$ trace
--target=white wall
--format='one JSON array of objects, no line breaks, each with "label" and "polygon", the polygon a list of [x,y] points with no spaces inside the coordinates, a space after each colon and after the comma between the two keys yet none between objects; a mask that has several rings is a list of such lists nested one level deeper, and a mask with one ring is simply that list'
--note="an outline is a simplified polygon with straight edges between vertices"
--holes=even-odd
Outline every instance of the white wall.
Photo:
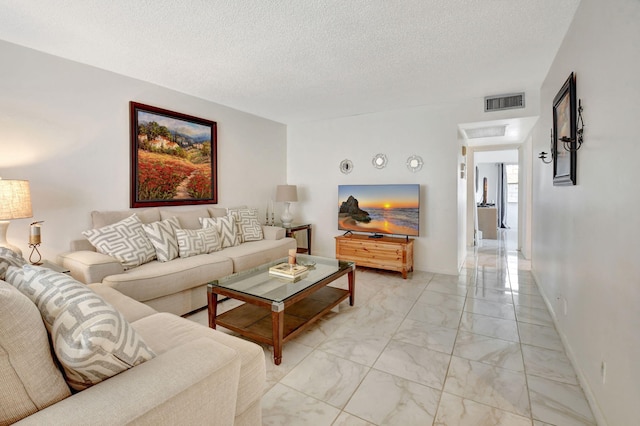
[{"label": "white wall", "polygon": [[[337,227],[337,186],[341,184],[418,183],[422,185],[420,237],[416,239],[414,261],[415,269],[456,275],[466,248],[464,223],[458,219],[459,210],[458,185],[465,182],[460,182],[461,143],[458,138],[458,124],[485,120],[535,116],[538,112],[538,99],[536,93],[527,93],[527,109],[487,113],[483,113],[483,99],[473,99],[463,104],[444,104],[440,106],[425,106],[288,126],[287,147],[288,157],[287,170],[288,184],[299,184],[301,201],[294,206],[296,217],[314,225],[313,250],[316,255],[335,256],[335,236],[341,234]],[[422,157],[425,163],[421,171],[413,174],[405,165],[408,157],[415,154]],[[376,153],[385,153],[389,159],[387,167],[381,170],[375,169],[370,162]],[[343,159],[350,159],[354,165],[352,173],[345,175],[340,172],[339,165]],[[467,153],[467,163],[472,162]]]},{"label": "white wall", "polygon": [[[467,253],[466,235],[467,229],[467,220],[466,216],[467,212],[467,174],[466,163],[467,161],[465,140],[459,134],[458,142],[457,165],[457,265],[459,270],[463,267],[466,259]],[[461,174],[461,168],[464,164],[464,175]],[[465,150],[465,155],[462,154],[463,146]]]},{"label": "white wall", "polygon": [[[288,183],[300,185],[301,199],[295,206],[295,215],[314,225],[313,252],[318,255],[335,256],[335,236],[340,235],[337,225],[337,187],[341,184],[387,184],[416,183],[421,185],[421,209],[420,236],[414,244],[414,265],[415,269],[457,274],[457,218],[456,193],[458,174],[457,158],[458,148],[456,123],[445,109],[417,108],[288,126]],[[405,162],[413,154],[423,157],[424,163],[422,170],[415,173],[407,169]],[[378,153],[386,154],[389,161],[385,169],[377,169],[372,166],[372,157]],[[345,159],[350,159],[354,166],[350,174],[341,174],[338,164]]]},{"label": "white wall", "polygon": [[82,237],[80,232],[90,227],[90,210],[126,210],[129,206],[129,167],[130,151],[129,128],[129,101],[135,101],[215,121],[218,125],[218,205],[224,207],[244,204],[261,208],[261,219],[269,199],[274,198],[276,185],[286,181],[286,126],[158,86],[66,60],[0,41],[0,94],[0,176],[6,179],[25,179],[30,181],[34,218],[12,221],[8,235],[9,241],[28,253],[28,224],[35,220],[44,220],[42,252],[45,258],[55,260],[55,254],[69,250],[69,240]]},{"label": "white wall", "polygon": [[531,247],[532,201],[532,182],[533,164],[534,158],[532,158],[532,137],[528,136],[525,141],[518,150],[519,164],[518,213],[518,247],[522,255],[526,259],[531,259]]},{"label": "white wall", "polygon": [[[636,424],[640,416],[640,249],[640,197],[638,193],[637,161],[640,156],[640,146],[635,128],[640,114],[640,48],[640,3],[636,0],[614,0],[609,2],[583,0],[558,54],[541,88],[542,117],[534,132],[534,153],[549,149],[549,130],[552,126],[552,99],[573,70],[577,75],[577,96],[582,99],[584,109],[585,141],[577,156],[577,186],[562,187],[552,186],[552,166],[535,159],[533,179],[533,217],[532,266],[534,275],[555,316],[556,323],[589,398],[595,398],[594,411],[602,424],[617,425]],[[603,360],[607,366],[604,385],[600,373]],[[563,299],[567,301],[567,315],[562,312]]]}]

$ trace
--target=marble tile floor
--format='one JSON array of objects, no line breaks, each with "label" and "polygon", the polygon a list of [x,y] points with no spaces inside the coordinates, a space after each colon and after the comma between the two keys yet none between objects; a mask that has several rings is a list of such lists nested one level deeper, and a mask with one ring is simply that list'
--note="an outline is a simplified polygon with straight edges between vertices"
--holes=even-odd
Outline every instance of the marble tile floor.
[{"label": "marble tile floor", "polygon": [[[485,240],[469,256],[459,277],[415,271],[405,280],[395,273],[359,268],[356,273],[356,304],[351,308],[346,301],[306,332],[284,345],[282,365],[274,366],[271,348],[264,347],[267,365],[267,382],[262,403],[264,425],[520,425],[538,426],[594,425],[595,421],[542,298],[530,272],[530,266],[514,248],[513,239],[503,233],[500,240]],[[203,324],[207,323],[206,310],[188,318]],[[225,301],[221,309],[231,309],[237,302]],[[346,278],[335,284],[346,288]]]}]

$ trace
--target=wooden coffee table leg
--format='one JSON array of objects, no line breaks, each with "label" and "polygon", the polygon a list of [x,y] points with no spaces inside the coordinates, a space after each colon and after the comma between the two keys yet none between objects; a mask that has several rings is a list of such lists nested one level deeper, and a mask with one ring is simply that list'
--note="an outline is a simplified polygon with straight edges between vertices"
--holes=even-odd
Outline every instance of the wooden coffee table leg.
[{"label": "wooden coffee table leg", "polygon": [[271,315],[272,317],[273,337],[274,357],[274,361],[275,365],[280,365],[282,358],[282,351],[284,328],[284,310],[278,311],[272,311]]},{"label": "wooden coffee table leg", "polygon": [[351,270],[348,274],[349,297],[349,300],[350,306],[354,306],[355,298],[355,267],[351,269]]},{"label": "wooden coffee table leg", "polygon": [[215,329],[216,329],[215,319],[217,314],[217,294],[212,292],[209,288],[208,295],[208,307],[209,327]]}]

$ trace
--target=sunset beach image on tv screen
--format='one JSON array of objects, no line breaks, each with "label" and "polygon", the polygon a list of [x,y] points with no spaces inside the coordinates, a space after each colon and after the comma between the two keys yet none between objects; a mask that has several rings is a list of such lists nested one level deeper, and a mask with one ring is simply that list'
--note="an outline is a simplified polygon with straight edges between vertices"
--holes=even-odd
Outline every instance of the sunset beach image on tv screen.
[{"label": "sunset beach image on tv screen", "polygon": [[340,230],[378,234],[385,234],[415,236],[419,236],[420,206],[420,184],[399,184],[395,185],[338,185],[338,225]]}]

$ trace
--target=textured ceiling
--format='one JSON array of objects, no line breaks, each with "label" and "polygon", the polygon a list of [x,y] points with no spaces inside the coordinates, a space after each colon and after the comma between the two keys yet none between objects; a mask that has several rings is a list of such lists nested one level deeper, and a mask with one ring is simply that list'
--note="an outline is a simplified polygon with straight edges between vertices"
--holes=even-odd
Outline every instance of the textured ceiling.
[{"label": "textured ceiling", "polygon": [[0,39],[153,83],[284,123],[292,123],[445,102],[449,100],[539,89],[577,8],[578,0],[208,0],[0,0]]}]

